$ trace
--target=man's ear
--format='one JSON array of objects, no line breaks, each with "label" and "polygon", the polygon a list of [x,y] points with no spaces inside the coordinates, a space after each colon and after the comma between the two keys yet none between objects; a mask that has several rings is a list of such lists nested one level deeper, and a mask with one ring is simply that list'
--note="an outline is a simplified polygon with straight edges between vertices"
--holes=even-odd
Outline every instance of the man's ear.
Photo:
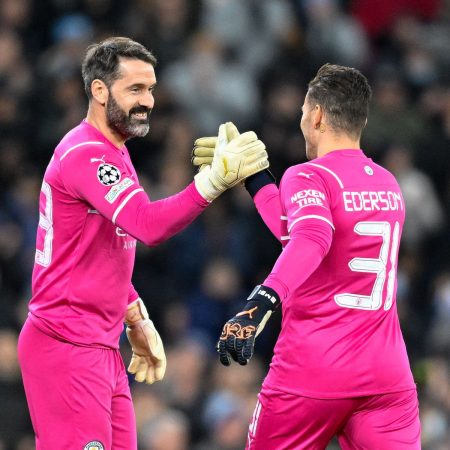
[{"label": "man's ear", "polygon": [[313,119],[313,125],[314,129],[319,129],[324,118],[324,113],[323,109],[320,105],[316,104],[314,108]]},{"label": "man's ear", "polygon": [[91,92],[94,99],[99,103],[104,106],[106,103],[108,99],[109,95],[109,91],[105,83],[98,79],[96,79],[92,81],[91,88]]}]

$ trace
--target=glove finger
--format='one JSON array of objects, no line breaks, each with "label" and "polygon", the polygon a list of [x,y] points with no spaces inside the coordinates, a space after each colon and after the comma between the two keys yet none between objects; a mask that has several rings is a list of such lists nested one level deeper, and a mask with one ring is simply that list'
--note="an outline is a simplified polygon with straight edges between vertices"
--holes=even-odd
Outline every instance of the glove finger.
[{"label": "glove finger", "polygon": [[254,348],[255,336],[252,336],[245,340],[245,341],[242,348],[242,360],[245,360],[247,363],[252,357],[254,352]]},{"label": "glove finger", "polygon": [[132,374],[135,374],[137,371],[139,367],[140,361],[140,357],[134,354],[133,354],[129,365],[128,368],[128,372]]},{"label": "glove finger", "polygon": [[265,144],[261,141],[259,140],[255,140],[240,146],[240,151],[243,153],[250,155],[254,154],[258,154],[263,151],[267,153],[266,150]]},{"label": "glove finger", "polygon": [[249,165],[259,162],[259,161],[268,160],[268,156],[266,150],[262,149],[260,149],[256,152],[251,151],[250,153],[243,156],[244,164]]},{"label": "glove finger", "polygon": [[242,146],[253,142],[258,140],[256,133],[252,131],[248,131],[238,136],[234,141],[234,143],[238,146]]},{"label": "glove finger", "polygon": [[146,380],[147,374],[149,367],[147,362],[145,358],[141,356],[139,367],[136,373],[135,380],[139,382],[142,382]]},{"label": "glove finger", "polygon": [[225,124],[220,124],[218,134],[216,146],[216,150],[218,149],[222,150],[227,144],[228,142],[226,128]]},{"label": "glove finger", "polygon": [[226,128],[228,142],[238,137],[240,134],[236,126],[232,122],[228,122],[225,124]]},{"label": "glove finger", "polygon": [[156,380],[155,373],[155,369],[154,367],[150,365],[147,370],[145,380],[147,384],[153,384]]},{"label": "glove finger", "polygon": [[159,381],[163,379],[165,374],[166,368],[166,359],[165,359],[158,361],[158,362],[155,366],[154,374],[155,380],[155,381]]},{"label": "glove finger", "polygon": [[194,166],[211,165],[212,163],[213,157],[202,157],[196,156],[192,158],[192,163]]},{"label": "glove finger", "polygon": [[230,335],[226,340],[226,348],[228,353],[234,361],[238,362],[236,351],[236,338],[234,335]]},{"label": "glove finger", "polygon": [[194,148],[197,147],[206,147],[213,148],[216,146],[217,140],[217,136],[212,136],[214,137],[202,137],[197,139],[194,143]]},{"label": "glove finger", "polygon": [[218,344],[217,345],[217,350],[219,354],[219,359],[221,363],[225,366],[230,366],[231,364],[231,359],[228,353],[226,348],[226,344],[225,340],[219,340]]},{"label": "glove finger", "polygon": [[248,359],[244,355],[244,349],[247,344],[248,340],[249,339],[238,339],[236,343],[236,348],[237,362],[241,365],[247,365],[249,357]]},{"label": "glove finger", "polygon": [[192,153],[194,157],[213,157],[214,155],[214,147],[213,147],[197,146],[199,147],[194,147]]}]

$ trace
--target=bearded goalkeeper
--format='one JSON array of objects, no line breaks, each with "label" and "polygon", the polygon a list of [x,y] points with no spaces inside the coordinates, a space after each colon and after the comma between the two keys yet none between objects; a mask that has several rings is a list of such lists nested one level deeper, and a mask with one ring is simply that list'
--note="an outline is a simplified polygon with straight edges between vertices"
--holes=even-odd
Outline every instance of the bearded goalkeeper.
[{"label": "bearded goalkeeper", "polygon": [[115,37],[89,47],[82,66],[82,74],[89,105],[86,119],[66,134],[56,148],[44,176],[39,204],[39,221],[29,314],[19,338],[19,357],[28,404],[35,433],[37,450],[63,448],[67,450],[137,450],[135,419],[127,376],[118,348],[124,322],[133,353],[129,371],[136,374],[136,381],[152,383],[163,378],[166,366],[163,343],[131,281],[137,240],[154,247],[184,229],[216,198],[227,189],[268,166],[265,148],[252,131],[228,142],[225,125],[221,125],[212,165],[195,176],[194,181],[176,195],[152,202],[140,184],[125,144],[129,138],[146,136],[149,130],[150,113],[154,105],[153,91],[156,85],[154,56],[142,45],[127,38]]}]

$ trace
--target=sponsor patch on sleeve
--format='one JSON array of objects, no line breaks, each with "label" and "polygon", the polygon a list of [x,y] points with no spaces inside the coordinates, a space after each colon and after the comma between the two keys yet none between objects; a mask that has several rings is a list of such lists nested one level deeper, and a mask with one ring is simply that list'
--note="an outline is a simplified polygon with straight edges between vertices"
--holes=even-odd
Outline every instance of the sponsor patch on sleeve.
[{"label": "sponsor patch on sleeve", "polygon": [[325,198],[326,198],[324,193],[320,191],[313,189],[307,189],[298,192],[291,196],[291,202],[292,204],[296,203],[298,206],[297,212],[304,207],[309,206],[319,206],[324,207]]},{"label": "sponsor patch on sleeve", "polygon": [[119,183],[115,185],[110,189],[105,197],[106,200],[111,204],[117,199],[119,195],[129,187],[134,184],[134,181],[127,177],[126,177]]}]

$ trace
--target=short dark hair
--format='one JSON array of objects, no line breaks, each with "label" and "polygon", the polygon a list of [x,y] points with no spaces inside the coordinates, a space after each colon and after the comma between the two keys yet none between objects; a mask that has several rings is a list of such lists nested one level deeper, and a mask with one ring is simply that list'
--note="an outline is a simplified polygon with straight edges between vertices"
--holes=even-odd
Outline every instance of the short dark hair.
[{"label": "short dark hair", "polygon": [[367,79],[361,72],[354,68],[346,67],[327,63],[319,69],[315,78],[310,81],[308,85],[308,97],[310,102],[321,106],[324,110],[327,116],[330,127],[336,131],[342,131],[356,138],[360,137],[367,120],[372,91]]},{"label": "short dark hair", "polygon": [[109,88],[111,84],[120,77],[120,58],[128,58],[141,60],[155,66],[157,61],[154,55],[141,44],[126,37],[112,37],[104,40],[99,43],[93,44],[88,47],[82,66],[82,74],[85,92],[90,100],[92,98],[91,87],[92,82],[96,79],[101,79]]}]

